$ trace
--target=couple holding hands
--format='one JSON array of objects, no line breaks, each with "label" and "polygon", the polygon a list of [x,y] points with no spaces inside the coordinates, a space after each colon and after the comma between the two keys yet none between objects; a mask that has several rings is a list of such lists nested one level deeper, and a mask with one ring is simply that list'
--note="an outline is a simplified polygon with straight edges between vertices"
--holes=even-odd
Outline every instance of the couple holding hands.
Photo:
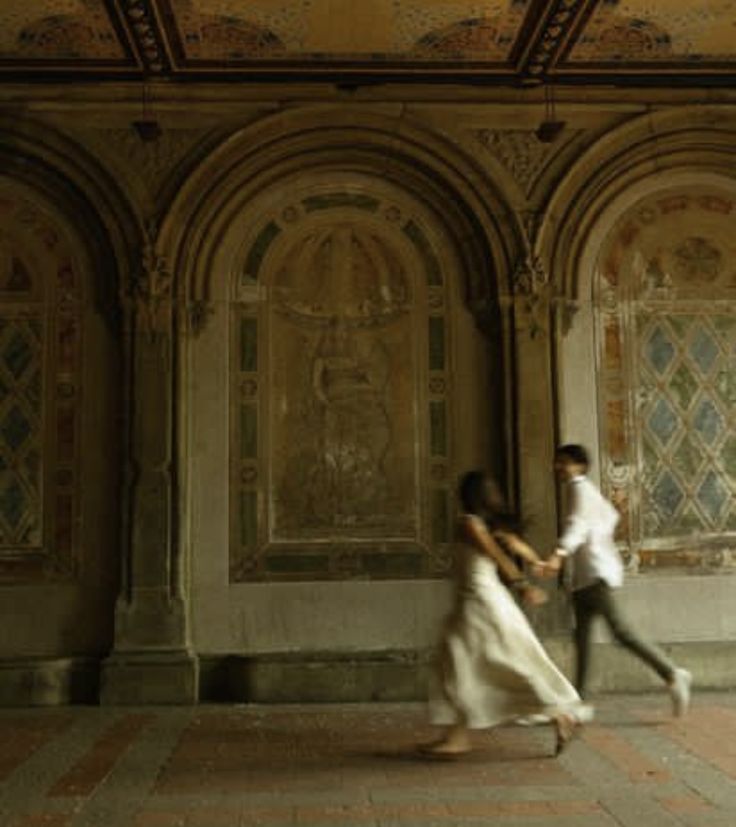
[{"label": "couple holding hands", "polygon": [[[555,472],[569,488],[569,511],[562,534],[550,559],[544,560],[518,536],[518,529],[493,479],[479,470],[470,472],[461,479],[459,497],[463,513],[460,517],[455,603],[445,622],[430,698],[430,721],[446,728],[440,739],[419,748],[426,757],[456,758],[471,750],[470,730],[490,727],[506,721],[539,717],[554,723],[556,736],[555,755],[564,749],[582,722],[592,719],[593,708],[583,702],[588,670],[592,622],[598,615],[605,620],[614,639],[655,670],[668,686],[676,717],[685,714],[689,705],[691,674],[672,663],[662,651],[638,637],[618,608],[615,591],[623,584],[623,564],[613,538],[619,514],[587,477],[589,459],[583,446],[571,444],[556,449]],[[575,624],[576,677],[574,687],[551,660],[512,594],[516,592],[527,605],[539,605],[546,600],[546,592],[530,583],[513,558],[522,559],[536,577],[556,576],[564,564],[569,569]]]}]

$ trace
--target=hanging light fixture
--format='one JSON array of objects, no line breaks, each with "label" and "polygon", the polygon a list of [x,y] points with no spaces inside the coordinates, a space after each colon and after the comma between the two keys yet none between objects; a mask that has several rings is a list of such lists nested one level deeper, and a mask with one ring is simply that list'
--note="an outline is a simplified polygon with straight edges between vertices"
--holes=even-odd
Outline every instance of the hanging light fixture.
[{"label": "hanging light fixture", "polygon": [[142,113],[140,119],[132,121],[131,125],[134,130],[140,139],[145,142],[152,142],[158,140],[162,134],[162,130],[160,124],[150,112],[148,92],[148,86],[144,79],[142,86]]},{"label": "hanging light fixture", "polygon": [[552,86],[545,85],[545,112],[544,119],[540,124],[535,133],[538,140],[542,143],[548,144],[554,142],[559,136],[565,127],[567,123],[556,119],[554,95]]}]

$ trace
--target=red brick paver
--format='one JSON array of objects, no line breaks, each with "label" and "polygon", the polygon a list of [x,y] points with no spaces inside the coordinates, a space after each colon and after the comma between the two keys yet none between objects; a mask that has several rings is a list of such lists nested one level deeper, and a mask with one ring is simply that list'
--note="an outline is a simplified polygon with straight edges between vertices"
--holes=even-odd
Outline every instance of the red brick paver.
[{"label": "red brick paver", "polygon": [[143,728],[153,720],[153,715],[135,714],[126,716],[112,725],[95,743],[89,751],[66,773],[56,782],[49,792],[50,797],[89,796],[107,776],[120,758],[138,737]]},{"label": "red brick paver", "polygon": [[612,763],[634,783],[659,783],[671,780],[671,773],[662,765],[648,758],[640,752],[622,736],[610,728],[595,725],[587,728],[584,734],[585,741],[601,755]]},{"label": "red brick paver", "polygon": [[71,715],[63,713],[39,717],[24,710],[18,717],[0,721],[0,782],[4,780],[38,750],[59,735],[72,721]]},{"label": "red brick paver", "polygon": [[687,751],[700,757],[732,778],[736,779],[736,710],[715,706],[693,709],[689,716],[684,720],[671,723],[662,728],[666,735]]},{"label": "red brick paver", "polygon": [[[732,783],[736,752],[736,697],[724,693],[695,701],[689,717],[674,721],[661,713],[661,698],[600,698],[597,723],[587,726],[559,760],[552,757],[553,735],[551,727],[505,727],[475,735],[476,750],[458,762],[423,760],[414,746],[431,736],[420,705],[257,707],[206,707],[131,711],[70,709],[58,714],[25,710],[0,714],[0,732],[9,736],[7,750],[0,749],[0,764],[6,779],[0,782],[0,827],[359,827],[414,825],[510,824],[564,827],[649,827],[637,822],[636,806],[642,805],[653,824],[736,825],[736,788]],[[102,733],[90,746],[89,731]]]}]

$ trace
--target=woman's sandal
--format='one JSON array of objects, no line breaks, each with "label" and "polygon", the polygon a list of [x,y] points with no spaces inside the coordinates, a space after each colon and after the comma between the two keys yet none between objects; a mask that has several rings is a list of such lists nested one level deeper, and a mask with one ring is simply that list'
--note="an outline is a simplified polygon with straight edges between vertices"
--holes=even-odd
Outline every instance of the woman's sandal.
[{"label": "woman's sandal", "polygon": [[461,758],[471,752],[471,748],[455,748],[449,749],[444,746],[445,742],[441,741],[417,745],[416,749],[418,754],[424,758],[441,761],[453,761]]},{"label": "woman's sandal", "polygon": [[554,720],[556,737],[554,757],[559,756],[566,748],[574,737],[578,734],[580,727],[580,723],[574,716],[563,714],[557,716]]}]

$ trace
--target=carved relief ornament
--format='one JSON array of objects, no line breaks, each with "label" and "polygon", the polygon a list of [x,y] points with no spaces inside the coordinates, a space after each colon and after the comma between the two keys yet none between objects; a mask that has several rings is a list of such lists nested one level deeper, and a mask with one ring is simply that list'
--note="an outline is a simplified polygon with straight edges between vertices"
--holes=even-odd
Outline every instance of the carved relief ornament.
[{"label": "carved relief ornament", "polygon": [[547,329],[546,311],[548,306],[549,282],[548,273],[540,258],[528,251],[522,258],[513,273],[513,283],[514,293],[519,299],[518,304],[523,314],[527,318],[529,332],[532,338]]},{"label": "carved relief ornament", "polygon": [[172,276],[162,255],[157,252],[153,241],[149,239],[143,246],[140,269],[133,287],[133,300],[136,317],[142,330],[152,338],[168,332],[172,301]]},{"label": "carved relief ornament", "polygon": [[476,132],[476,137],[485,148],[489,150],[512,175],[524,192],[528,192],[543,169],[550,153],[550,145],[540,142],[534,131],[526,130],[501,130],[481,129]]}]

